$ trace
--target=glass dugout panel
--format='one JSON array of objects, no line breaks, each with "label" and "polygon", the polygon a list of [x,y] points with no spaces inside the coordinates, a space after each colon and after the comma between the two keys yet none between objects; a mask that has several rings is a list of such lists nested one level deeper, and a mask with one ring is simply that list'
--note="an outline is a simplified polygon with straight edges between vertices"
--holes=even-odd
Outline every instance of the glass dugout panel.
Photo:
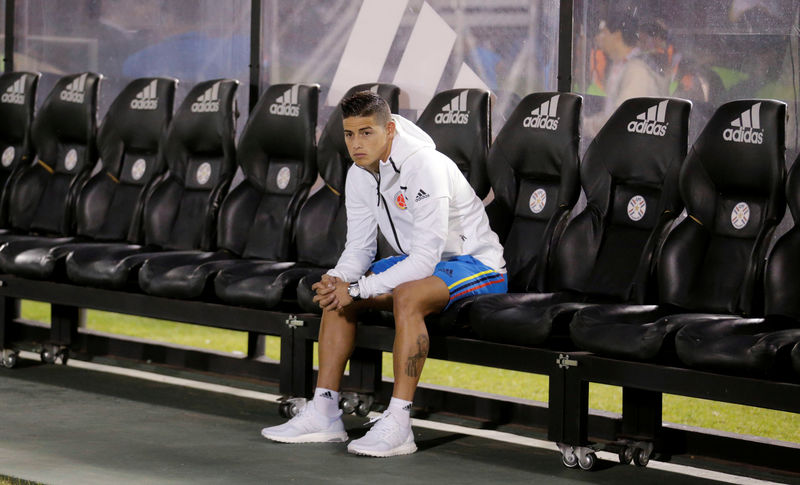
[{"label": "glass dugout panel", "polygon": [[178,78],[180,82],[176,99],[176,107],[195,82],[222,77],[238,79],[242,83],[237,95],[240,108],[246,115],[250,36],[250,0],[181,0],[27,0],[17,1],[15,16],[15,69],[42,71],[39,101],[43,100],[57,79],[64,74],[89,70],[102,73],[105,79],[101,88],[100,111],[101,117],[112,100],[131,79],[144,76],[168,76]]},{"label": "glass dugout panel", "polygon": [[262,33],[262,79],[265,84],[289,82],[316,82],[322,86],[319,127],[323,126],[332,108],[346,90],[356,84],[374,82],[394,83],[401,88],[401,114],[413,120],[436,92],[454,88],[488,88],[495,94],[493,109],[493,129],[495,133],[502,127],[506,116],[523,96],[531,92],[556,89],[558,0],[500,0],[489,2],[478,0],[362,0],[265,0],[263,6]]},{"label": "glass dugout panel", "polygon": [[[727,101],[743,98],[774,98],[787,102],[789,115],[787,123],[787,149],[797,149],[798,57],[798,19],[800,4],[793,0],[678,0],[670,1],[636,0],[629,2],[615,2],[603,0],[574,0],[573,89],[587,96],[584,106],[584,148],[616,106],[632,95],[669,95],[693,100],[689,142],[692,143],[716,107]],[[630,31],[628,46],[637,50],[626,57],[619,53],[619,40],[610,35],[609,26],[622,25],[621,34]],[[631,74],[624,65],[639,63],[638,74]],[[626,89],[625,84],[639,84],[639,89]],[[627,83],[626,73],[637,83]],[[651,82],[647,76],[657,78],[659,82]]]}]

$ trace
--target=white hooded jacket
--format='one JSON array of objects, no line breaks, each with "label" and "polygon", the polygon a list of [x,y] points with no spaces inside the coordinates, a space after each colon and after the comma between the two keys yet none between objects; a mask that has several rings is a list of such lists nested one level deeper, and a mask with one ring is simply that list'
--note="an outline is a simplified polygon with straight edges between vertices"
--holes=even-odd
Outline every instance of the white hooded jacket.
[{"label": "white hooded jacket", "polygon": [[[390,292],[400,284],[431,276],[437,263],[455,256],[470,255],[494,270],[505,274],[503,250],[496,234],[491,230],[483,204],[453,161],[436,150],[433,140],[415,124],[400,116],[393,114],[396,130],[388,160],[380,161],[378,176],[354,164],[349,168],[345,190],[347,217],[347,240],[345,248],[336,265],[328,274],[349,282],[358,281],[362,299]],[[409,256],[380,274],[364,276],[376,255],[378,226],[395,251]]]}]

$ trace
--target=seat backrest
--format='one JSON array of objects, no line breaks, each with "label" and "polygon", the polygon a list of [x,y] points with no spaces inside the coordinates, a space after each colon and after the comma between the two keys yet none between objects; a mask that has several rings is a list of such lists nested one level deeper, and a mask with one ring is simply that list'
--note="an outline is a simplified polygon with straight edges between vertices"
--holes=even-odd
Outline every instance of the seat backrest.
[{"label": "seat backrest", "polygon": [[141,220],[146,190],[152,180],[166,169],[160,150],[167,128],[172,117],[177,80],[164,78],[140,78],[129,83],[113,101],[104,118],[98,133],[98,150],[102,166],[87,182],[78,196],[76,210],[76,235],[97,240],[138,240],[140,236]]},{"label": "seat backrest", "polygon": [[436,145],[436,149],[453,160],[464,174],[481,200],[488,194],[490,187],[486,166],[489,148],[491,143],[491,121],[490,92],[479,89],[454,89],[441,92],[435,95],[420,115],[416,124],[432,137]]},{"label": "seat backrest", "polygon": [[765,100],[740,100],[727,103],[718,108],[698,137],[686,159],[680,175],[680,192],[689,216],[672,230],[664,244],[658,266],[660,302],[695,311],[702,311],[749,314],[754,310],[754,291],[761,286],[763,263],[772,233],[785,212],[784,180],[785,176],[785,105],[781,102]]},{"label": "seat backrest", "polygon": [[97,104],[101,75],[89,72],[65,76],[58,80],[37,113],[32,125],[31,134],[38,156],[28,164],[15,179],[9,198],[9,216],[10,226],[17,231],[30,231],[42,234],[64,235],[73,233],[75,198],[97,161],[96,137],[97,133]]},{"label": "seat backrest", "polygon": [[518,104],[497,136],[488,156],[488,174],[495,197],[487,209],[492,227],[504,243],[504,256],[507,266],[510,291],[529,291],[542,292],[547,290],[546,275],[551,243],[558,238],[580,193],[579,167],[580,118],[582,97],[569,93],[551,93],[531,93]]},{"label": "seat backrest", "polygon": [[[344,248],[346,240],[346,216],[344,199],[346,175],[352,162],[345,144],[341,108],[337,105],[327,122],[319,141],[317,161],[319,173],[326,184],[309,197],[303,206],[296,222],[295,235],[298,261],[321,267],[333,267]],[[392,84],[372,83],[359,85],[348,90],[343,99],[359,91],[370,90],[385,98],[393,114],[398,111],[400,89]]]},{"label": "seat backrest", "polygon": [[789,209],[794,223],[793,227],[776,241],[770,253],[765,272],[764,299],[765,304],[764,314],[770,316],[783,316],[788,317],[796,321],[800,320],[800,280],[798,276],[800,272],[800,163],[800,155],[794,162],[788,174],[786,186],[786,195]]},{"label": "seat backrest", "polygon": [[219,79],[199,83],[192,88],[176,112],[168,129],[163,151],[167,170],[154,184],[145,203],[143,227],[145,244],[170,249],[212,249],[216,242],[216,226],[218,210],[222,199],[229,189],[236,164],[235,146],[236,94],[238,81],[227,79]]},{"label": "seat backrest", "polygon": [[684,100],[665,98],[633,98],[624,102],[612,115],[589,146],[581,163],[580,176],[588,204],[566,227],[555,249],[553,274],[556,288],[580,292],[597,296],[640,303],[653,293],[653,263],[658,245],[675,218],[682,210],[677,183],[678,174],[687,149],[688,121],[691,104]]},{"label": "seat backrest", "polygon": [[218,246],[241,256],[278,260],[289,259],[295,219],[300,208],[316,178],[316,129],[319,89],[317,84],[278,84],[269,87],[255,106],[241,135],[237,152],[237,159],[245,178],[226,197],[221,208],[218,224]]},{"label": "seat backrest", "polygon": [[8,207],[9,187],[20,170],[30,162],[35,155],[35,148],[32,141],[31,133],[38,82],[40,77],[40,73],[16,72],[10,72],[0,75],[0,131],[0,149],[2,153],[0,160],[0,204],[0,227],[6,227],[8,223]]}]

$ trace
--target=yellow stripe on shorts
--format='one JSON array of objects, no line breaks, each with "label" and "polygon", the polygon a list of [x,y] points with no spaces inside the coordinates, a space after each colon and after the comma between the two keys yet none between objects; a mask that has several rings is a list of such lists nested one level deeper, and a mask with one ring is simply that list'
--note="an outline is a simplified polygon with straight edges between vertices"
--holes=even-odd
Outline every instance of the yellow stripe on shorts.
[{"label": "yellow stripe on shorts", "polygon": [[493,270],[485,270],[487,271],[480,272],[476,274],[466,277],[448,286],[448,289],[451,289],[460,284],[466,281],[477,278],[478,277],[487,274],[496,272]]}]

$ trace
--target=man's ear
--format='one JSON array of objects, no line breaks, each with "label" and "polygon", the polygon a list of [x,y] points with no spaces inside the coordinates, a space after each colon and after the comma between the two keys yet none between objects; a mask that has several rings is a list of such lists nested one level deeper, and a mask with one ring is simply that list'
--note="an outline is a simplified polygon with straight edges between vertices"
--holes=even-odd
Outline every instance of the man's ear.
[{"label": "man's ear", "polygon": [[387,123],[386,127],[386,131],[388,136],[392,137],[395,135],[396,131],[396,126],[395,121],[391,120]]}]

